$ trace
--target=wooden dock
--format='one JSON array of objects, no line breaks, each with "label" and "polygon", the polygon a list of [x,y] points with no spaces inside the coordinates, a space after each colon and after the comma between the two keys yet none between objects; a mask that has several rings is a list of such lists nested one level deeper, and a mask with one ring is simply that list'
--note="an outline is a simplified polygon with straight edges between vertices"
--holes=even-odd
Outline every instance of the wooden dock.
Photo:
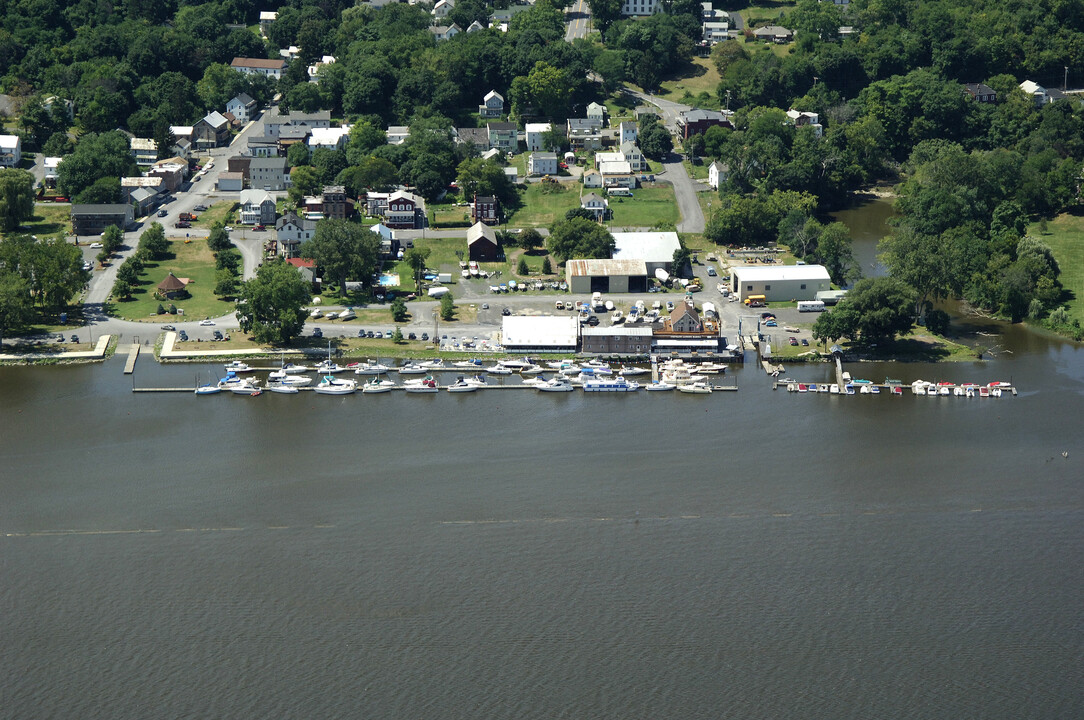
[{"label": "wooden dock", "polygon": [[129,375],[134,372],[136,363],[140,350],[140,345],[137,343],[132,343],[130,347],[124,370],[124,374]]}]

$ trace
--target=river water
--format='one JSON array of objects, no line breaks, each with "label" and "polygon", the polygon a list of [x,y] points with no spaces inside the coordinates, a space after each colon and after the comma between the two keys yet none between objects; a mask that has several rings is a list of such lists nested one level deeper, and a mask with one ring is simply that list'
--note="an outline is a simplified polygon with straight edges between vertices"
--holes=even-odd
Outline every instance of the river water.
[{"label": "river water", "polygon": [[[641,393],[629,397],[511,391],[453,395],[195,397],[190,394],[133,394],[120,357],[94,367],[2,368],[0,388],[0,718],[783,718],[1067,718],[1084,716],[1084,431],[1084,352],[1070,344],[1032,334],[1011,351],[974,365],[854,365],[855,376],[1017,382],[1022,393],[999,399],[800,395],[777,392],[752,366],[732,373],[740,391],[707,397]],[[139,386],[186,386],[211,366],[159,366],[143,358],[134,377]],[[790,369],[796,379],[827,380],[827,365]]]}]

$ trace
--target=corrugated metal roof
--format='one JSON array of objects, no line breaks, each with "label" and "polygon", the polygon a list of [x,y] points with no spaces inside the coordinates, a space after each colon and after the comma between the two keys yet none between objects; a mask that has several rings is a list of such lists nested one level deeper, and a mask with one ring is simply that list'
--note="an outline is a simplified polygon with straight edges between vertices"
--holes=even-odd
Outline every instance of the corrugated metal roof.
[{"label": "corrugated metal roof", "polygon": [[733,266],[730,271],[742,281],[755,281],[822,280],[826,281],[830,279],[827,270],[821,265],[784,265],[780,266]]},{"label": "corrugated metal roof", "polygon": [[642,260],[596,259],[573,259],[566,262],[567,275],[573,276],[647,276],[646,263]]},{"label": "corrugated metal roof", "polygon": [[575,347],[578,339],[578,321],[575,317],[555,316],[504,316],[502,320],[502,343],[506,346],[559,347]]}]

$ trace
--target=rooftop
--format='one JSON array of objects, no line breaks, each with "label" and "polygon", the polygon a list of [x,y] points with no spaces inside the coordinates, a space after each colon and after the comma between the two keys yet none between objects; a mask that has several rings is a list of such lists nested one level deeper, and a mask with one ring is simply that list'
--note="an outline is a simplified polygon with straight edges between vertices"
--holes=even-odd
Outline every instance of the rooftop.
[{"label": "rooftop", "polygon": [[730,271],[740,277],[741,281],[802,280],[829,280],[829,275],[825,267],[821,265],[784,265],[780,266],[733,266]]},{"label": "rooftop", "polygon": [[243,67],[248,68],[271,69],[283,69],[285,65],[285,61],[281,59],[249,58],[235,57],[231,63],[231,67],[238,68]]},{"label": "rooftop", "polygon": [[557,347],[576,347],[578,336],[578,321],[575,317],[565,316],[513,316],[502,317],[502,343],[506,346]]},{"label": "rooftop", "polygon": [[566,262],[566,270],[569,276],[647,276],[646,264],[643,260],[627,259],[573,259]]}]

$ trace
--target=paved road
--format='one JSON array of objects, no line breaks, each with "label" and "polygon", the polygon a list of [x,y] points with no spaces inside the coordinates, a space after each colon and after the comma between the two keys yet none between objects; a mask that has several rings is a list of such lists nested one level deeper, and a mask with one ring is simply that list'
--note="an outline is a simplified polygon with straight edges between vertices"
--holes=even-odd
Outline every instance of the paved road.
[{"label": "paved road", "polygon": [[586,38],[591,19],[590,10],[586,0],[576,0],[576,2],[567,10],[565,14],[567,21],[567,28],[565,40],[570,43],[574,40],[580,38]]}]

